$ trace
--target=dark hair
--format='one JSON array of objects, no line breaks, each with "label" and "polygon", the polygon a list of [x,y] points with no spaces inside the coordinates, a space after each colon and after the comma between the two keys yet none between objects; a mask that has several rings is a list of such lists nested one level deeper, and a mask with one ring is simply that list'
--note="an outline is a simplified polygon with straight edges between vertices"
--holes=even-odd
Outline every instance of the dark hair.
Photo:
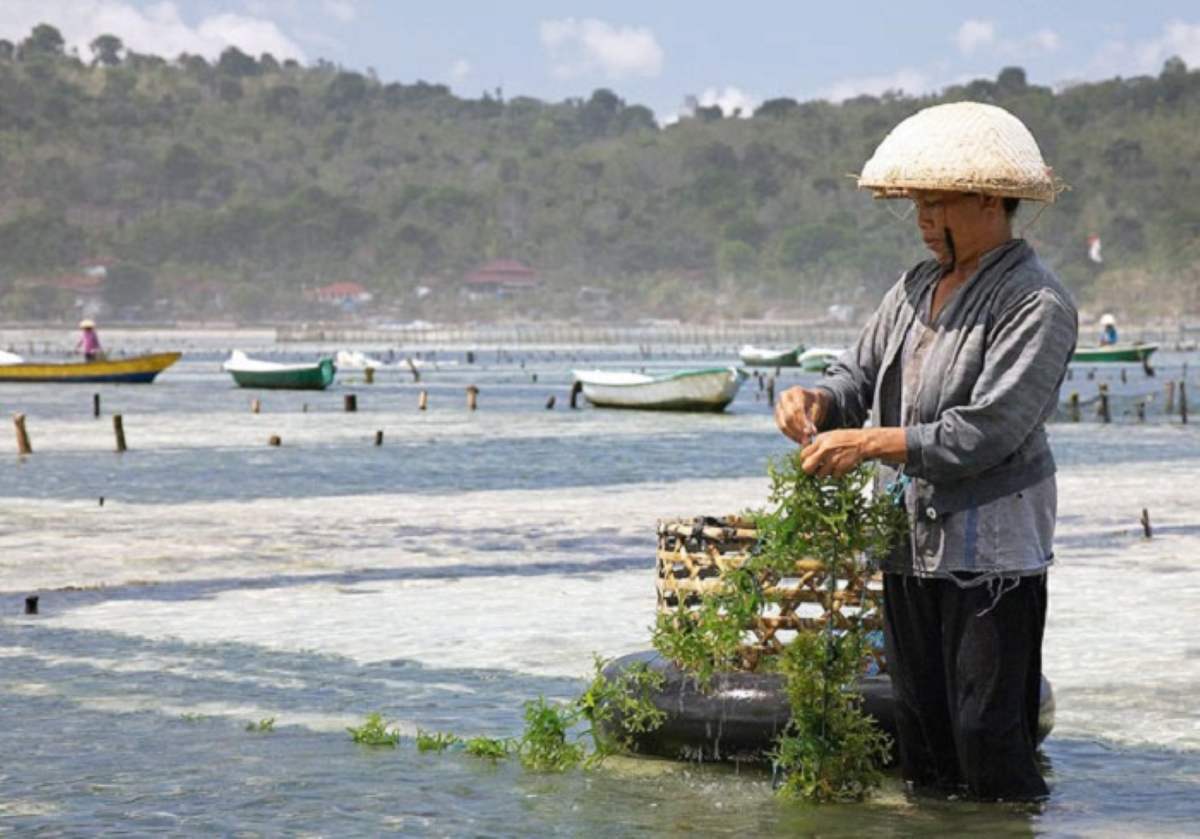
[{"label": "dark hair", "polygon": [[1021,200],[1020,198],[1008,196],[1003,198],[1003,207],[1007,218],[1011,220],[1017,211]]}]

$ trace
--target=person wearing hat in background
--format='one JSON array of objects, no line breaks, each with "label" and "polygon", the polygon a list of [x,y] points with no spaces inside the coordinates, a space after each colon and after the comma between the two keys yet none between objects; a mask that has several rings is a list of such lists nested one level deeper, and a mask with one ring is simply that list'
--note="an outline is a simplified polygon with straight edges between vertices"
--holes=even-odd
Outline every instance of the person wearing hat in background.
[{"label": "person wearing hat in background", "polygon": [[1099,340],[1100,346],[1113,345],[1118,342],[1118,335],[1115,318],[1112,314],[1106,313],[1101,316],[1100,323],[1102,330]]},{"label": "person wearing hat in background", "polygon": [[86,361],[93,361],[101,356],[102,350],[94,322],[90,319],[83,319],[79,325],[81,334],[75,348],[77,350],[82,349]]},{"label": "person wearing hat in background", "polygon": [[849,349],[814,387],[785,390],[776,407],[780,431],[801,444],[802,468],[811,475],[842,476],[866,460],[878,461],[876,492],[890,492],[909,511],[909,531],[883,560],[885,647],[894,692],[901,771],[912,789],[991,800],[1036,800],[1049,794],[1036,757],[1042,642],[1056,512],[1055,464],[1043,425],[1057,407],[1060,387],[1077,340],[1077,315],[1073,300],[1027,242],[1012,235],[1012,218],[1021,199],[1051,202],[1059,189],[1030,132],[1014,115],[993,105],[965,102],[928,107],[900,123],[882,142],[858,179],[878,197],[912,199],[919,234],[932,256],[901,275]]}]

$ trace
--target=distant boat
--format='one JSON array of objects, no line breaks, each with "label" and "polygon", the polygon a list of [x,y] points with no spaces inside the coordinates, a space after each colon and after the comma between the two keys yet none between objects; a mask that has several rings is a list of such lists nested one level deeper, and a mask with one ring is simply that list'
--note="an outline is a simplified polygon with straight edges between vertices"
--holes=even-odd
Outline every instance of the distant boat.
[{"label": "distant boat", "polygon": [[236,349],[222,367],[230,373],[238,386],[248,388],[314,390],[322,390],[332,383],[336,370],[333,359],[326,357],[314,363],[302,364],[284,364],[252,359]]},{"label": "distant boat", "polygon": [[1139,362],[1146,361],[1158,349],[1159,345],[1155,343],[1119,343],[1108,345],[1077,347],[1071,360],[1077,362],[1099,363],[1104,362]]},{"label": "distant boat", "polygon": [[803,345],[781,350],[760,348],[745,344],[739,351],[739,356],[743,364],[750,366],[775,367],[795,367],[798,362],[798,355],[804,350]]},{"label": "distant boat", "polygon": [[339,350],[335,357],[335,366],[340,369],[381,369],[389,365],[382,361],[357,350],[353,351]]},{"label": "distant boat", "polygon": [[143,355],[117,359],[100,359],[89,361],[74,361],[66,363],[26,361],[19,356],[5,352],[0,360],[0,382],[98,383],[151,383],[157,375],[181,358],[181,352],[171,352]]},{"label": "distant boat", "polygon": [[721,411],[733,400],[746,373],[734,367],[687,370],[659,375],[594,370],[573,372],[574,379],[579,383],[586,400],[598,407],[604,407],[691,411]]},{"label": "distant boat", "polygon": [[823,372],[846,350],[838,348],[831,348],[816,347],[803,351],[798,358],[798,364],[805,372]]}]

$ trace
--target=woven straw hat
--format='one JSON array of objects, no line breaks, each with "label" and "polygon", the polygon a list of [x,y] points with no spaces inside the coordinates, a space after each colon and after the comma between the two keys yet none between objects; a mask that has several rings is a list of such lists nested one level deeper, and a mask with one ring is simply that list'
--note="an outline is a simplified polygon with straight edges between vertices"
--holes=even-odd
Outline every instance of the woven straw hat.
[{"label": "woven straw hat", "polygon": [[95,325],[94,321],[90,319],[85,319],[80,321],[79,328],[84,329],[94,329]]},{"label": "woven straw hat", "polygon": [[1019,119],[1004,109],[991,105],[973,102],[958,102],[926,108],[902,121],[887,135],[864,166],[858,180],[858,187],[871,189],[877,197],[907,197],[911,190],[942,190],[980,193],[1051,202],[1062,188],[1043,159],[1034,137]]}]

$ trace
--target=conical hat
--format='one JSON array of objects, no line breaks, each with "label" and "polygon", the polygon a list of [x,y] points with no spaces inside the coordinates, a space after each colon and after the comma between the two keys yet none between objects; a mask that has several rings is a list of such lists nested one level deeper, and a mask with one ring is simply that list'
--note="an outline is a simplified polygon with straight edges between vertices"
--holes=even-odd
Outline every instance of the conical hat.
[{"label": "conical hat", "polygon": [[971,192],[1052,202],[1062,187],[1056,182],[1031,133],[1019,119],[1004,109],[991,105],[973,102],[959,102],[925,108],[899,123],[884,139],[864,166],[858,180],[859,187],[871,189],[877,197],[904,197],[912,190],[939,190]]}]

